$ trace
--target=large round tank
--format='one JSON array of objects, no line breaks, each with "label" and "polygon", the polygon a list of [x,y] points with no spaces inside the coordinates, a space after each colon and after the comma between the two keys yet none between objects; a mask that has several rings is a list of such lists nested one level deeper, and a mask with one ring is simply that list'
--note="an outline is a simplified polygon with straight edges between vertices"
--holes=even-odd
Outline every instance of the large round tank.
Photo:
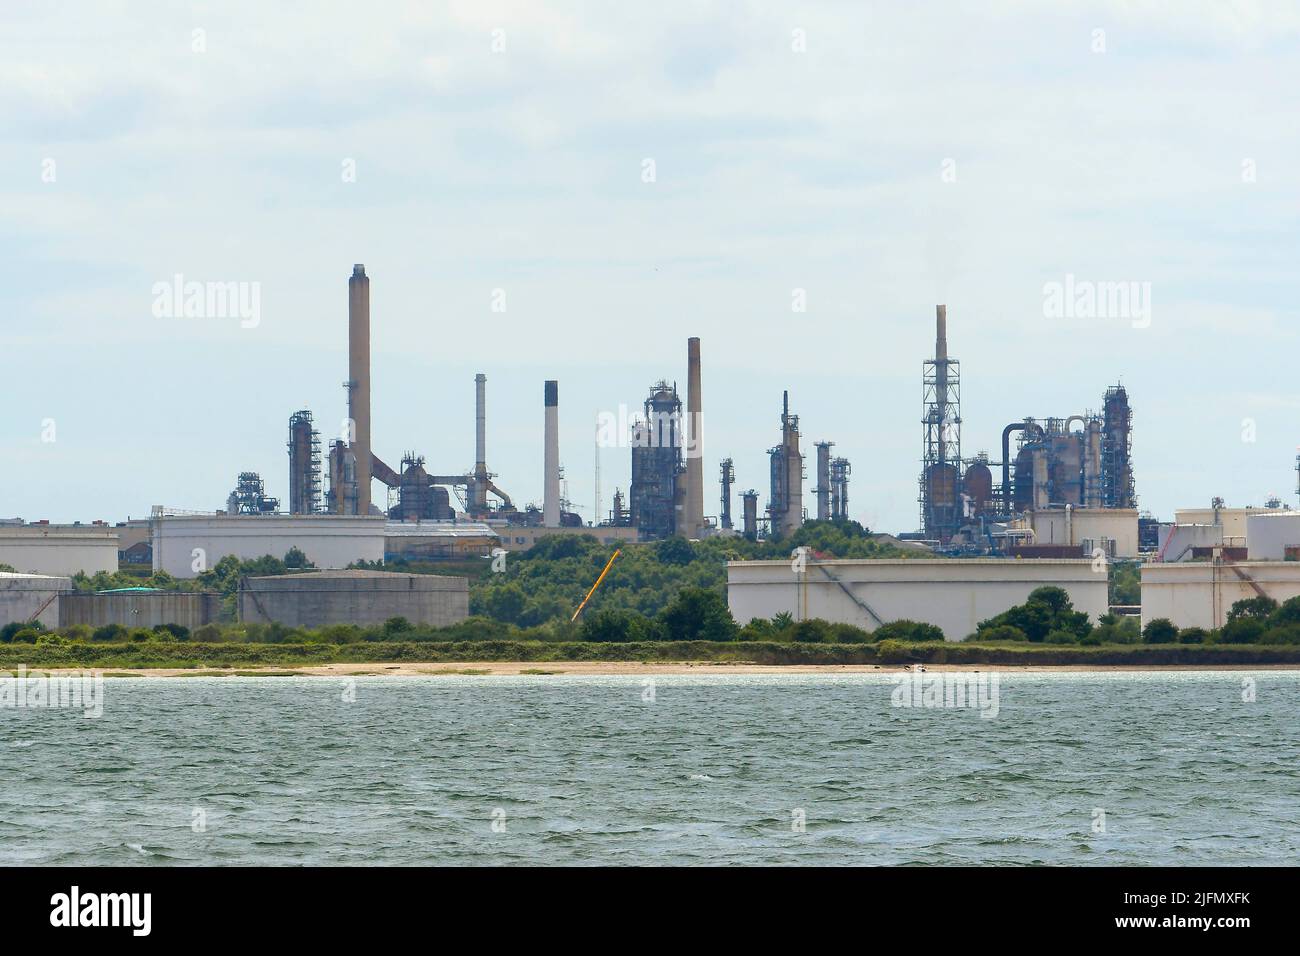
[{"label": "large round tank", "polygon": [[963,478],[963,491],[970,499],[974,510],[977,514],[985,512],[992,498],[992,492],[993,480],[991,471],[987,465],[982,462],[975,462],[968,467]]}]

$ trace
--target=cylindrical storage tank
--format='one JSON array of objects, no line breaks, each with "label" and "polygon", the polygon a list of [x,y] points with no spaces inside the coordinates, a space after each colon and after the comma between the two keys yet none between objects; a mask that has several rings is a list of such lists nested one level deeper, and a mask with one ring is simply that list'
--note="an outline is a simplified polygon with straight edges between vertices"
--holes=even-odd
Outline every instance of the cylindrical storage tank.
[{"label": "cylindrical storage tank", "polygon": [[975,513],[979,514],[987,511],[992,498],[992,492],[993,480],[991,471],[987,465],[982,462],[976,462],[968,467],[963,478],[963,492],[970,500]]}]

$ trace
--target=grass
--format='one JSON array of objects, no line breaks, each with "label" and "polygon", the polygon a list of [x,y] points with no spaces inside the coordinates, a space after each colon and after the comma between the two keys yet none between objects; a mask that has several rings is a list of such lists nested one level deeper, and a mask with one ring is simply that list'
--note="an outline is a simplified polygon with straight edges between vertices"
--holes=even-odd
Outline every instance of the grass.
[{"label": "grass", "polygon": [[595,643],[485,640],[456,642],[370,642],[354,644],[148,643],[42,645],[0,644],[0,672],[18,667],[111,669],[115,673],[141,668],[195,669],[197,676],[216,676],[217,668],[279,667],[286,668],[335,663],[355,663],[393,666],[403,663],[433,663],[609,661],[658,662],[693,661],[779,665],[822,664],[843,665],[927,663],[1062,666],[1112,666],[1300,664],[1300,645],[1114,645],[1090,647],[1033,644],[909,643],[886,641],[877,644],[814,644],[759,642],[701,642]]}]

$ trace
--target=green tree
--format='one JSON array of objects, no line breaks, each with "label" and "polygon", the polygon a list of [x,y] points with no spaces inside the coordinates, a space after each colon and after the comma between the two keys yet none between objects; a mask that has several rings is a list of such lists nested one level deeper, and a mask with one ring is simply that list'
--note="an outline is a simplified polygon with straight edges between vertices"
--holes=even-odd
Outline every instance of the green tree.
[{"label": "green tree", "polygon": [[304,552],[300,550],[297,546],[292,546],[283,558],[283,563],[286,569],[307,569],[316,567],[313,563],[308,560]]},{"label": "green tree", "polygon": [[667,639],[675,641],[704,640],[709,641],[730,641],[735,639],[738,628],[728,609],[725,599],[715,591],[699,588],[687,588],[682,590],[659,616],[667,632]]},{"label": "green tree", "polygon": [[655,557],[660,563],[681,566],[689,565],[695,558],[695,553],[690,541],[681,536],[674,536],[659,541],[655,546]]},{"label": "green tree", "polygon": [[1244,619],[1266,620],[1272,615],[1279,610],[1278,603],[1272,598],[1263,595],[1251,598],[1239,600],[1233,604],[1227,615],[1228,622]]}]

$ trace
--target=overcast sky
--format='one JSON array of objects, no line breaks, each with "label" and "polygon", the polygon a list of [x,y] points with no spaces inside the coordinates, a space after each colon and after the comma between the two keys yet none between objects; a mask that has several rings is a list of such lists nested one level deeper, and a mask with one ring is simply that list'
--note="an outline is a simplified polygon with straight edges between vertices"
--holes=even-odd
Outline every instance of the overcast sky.
[{"label": "overcast sky", "polygon": [[[1106,386],[1122,380],[1135,410],[1134,460],[1140,505],[1163,517],[1221,494],[1234,506],[1295,497],[1300,395],[1295,376],[1300,148],[1300,16],[1270,3],[476,3],[7,3],[0,7],[0,452],[0,516],[61,521],[145,517],[151,505],[221,508],[240,470],[260,471],[271,493],[287,499],[287,420],[309,407],[329,438],[345,413],[347,275],[362,262],[372,278],[374,450],[392,465],[415,450],[440,474],[473,467],[473,374],[488,375],[488,463],[517,503],[541,500],[542,380],[559,379],[563,461],[572,500],[592,518],[595,415],[640,405],[654,379],[685,381],[686,337],[702,337],[707,513],[717,513],[717,460],[734,457],[738,487],[768,492],[767,449],[778,441],[781,390],[789,389],[809,454],[820,439],[851,460],[850,514],[878,531],[916,529],[923,363],[933,346],[935,303],[948,304],[951,354],[962,361],[963,451],[993,454],[1006,422],[1097,409]],[[158,315],[156,284],[185,281],[245,283],[260,296],[257,317]],[[1149,292],[1149,314],[1052,316],[1045,284],[1126,282]],[[601,451],[602,509],[630,474],[628,449]]]}]

